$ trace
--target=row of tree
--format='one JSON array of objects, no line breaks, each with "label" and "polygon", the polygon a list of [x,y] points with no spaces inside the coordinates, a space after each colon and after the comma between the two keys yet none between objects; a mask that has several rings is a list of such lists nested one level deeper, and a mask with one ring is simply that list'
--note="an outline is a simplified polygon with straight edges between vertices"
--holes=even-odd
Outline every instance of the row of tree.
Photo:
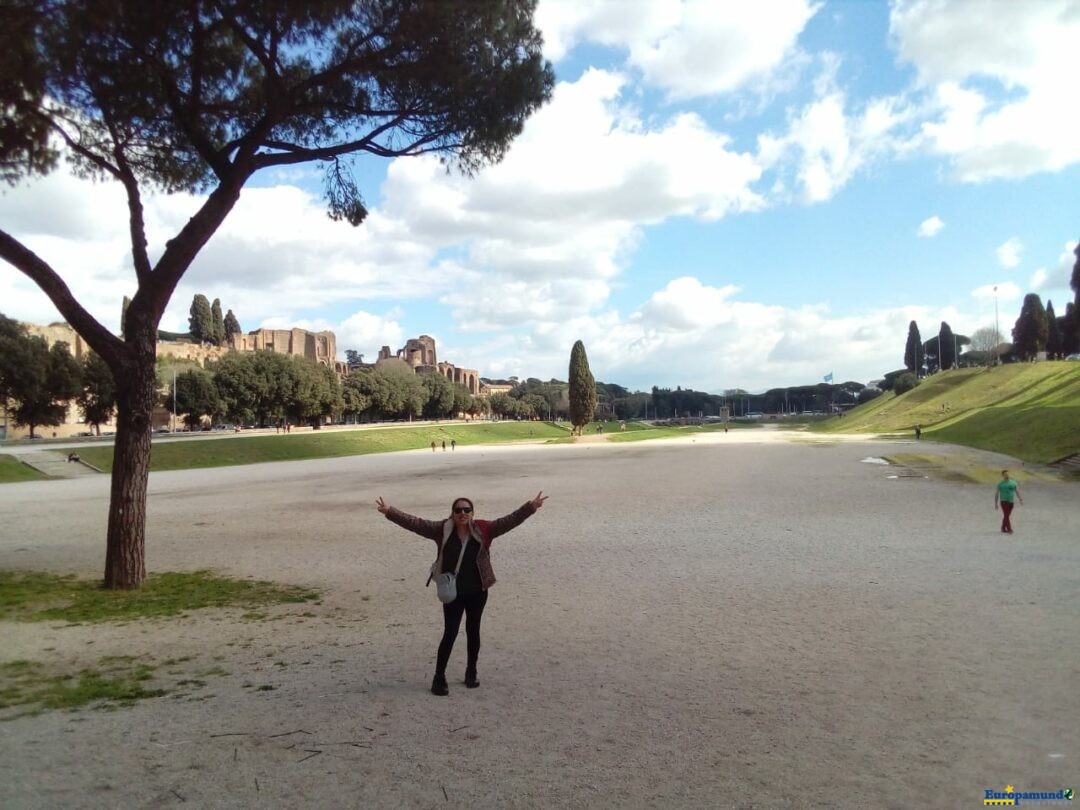
[{"label": "row of tree", "polygon": [[77,402],[84,421],[100,433],[100,425],[111,420],[116,408],[116,393],[112,373],[102,359],[92,352],[86,353],[81,361],[73,357],[67,342],[56,342],[50,347],[43,337],[30,335],[21,324],[0,314],[0,406],[12,405],[8,414],[15,425],[29,428],[33,438],[38,427],[56,426],[66,421],[71,401]]},{"label": "row of tree", "polygon": [[1047,360],[1061,359],[1080,350],[1080,311],[1077,307],[1080,302],[1080,258],[1078,258],[1077,268],[1074,272],[1074,285],[1077,289],[1077,302],[1067,302],[1064,316],[1056,317],[1052,301],[1048,301],[1044,309],[1040,296],[1032,293],[1025,296],[1019,316],[1012,330],[1013,342],[1012,355],[1018,360],[1032,360],[1041,352],[1045,352]]},{"label": "row of tree", "polygon": [[223,316],[220,300],[215,298],[212,304],[203,294],[195,294],[189,312],[189,327],[191,339],[196,342],[216,346],[230,345],[233,336],[241,333],[241,327],[231,308]]},{"label": "row of tree", "polygon": [[[1057,317],[1051,300],[1044,306],[1039,294],[1029,293],[1024,297],[1020,312],[1013,326],[1011,344],[1004,342],[996,326],[980,328],[969,337],[954,333],[947,322],[942,322],[937,336],[923,343],[916,321],[910,321],[904,356],[904,368],[916,378],[959,366],[988,365],[999,362],[1020,362],[1034,360],[1041,352],[1051,361],[1080,352],[1080,241],[1074,251],[1076,258],[1069,283],[1075,294],[1075,300],[1066,304],[1065,314]],[[886,382],[899,378],[903,371],[886,374]],[[968,345],[972,348],[966,353],[960,353],[959,348]]]},{"label": "row of tree", "polygon": [[[491,415],[506,419],[573,418],[568,383],[555,380],[545,383],[531,378],[505,394],[482,397],[474,396],[464,387],[439,374],[418,375],[407,369],[392,365],[356,368],[340,380],[328,367],[315,365],[301,358],[269,352],[231,353],[203,367],[188,365],[176,375],[174,390],[167,371],[162,376],[163,404],[193,428],[208,420],[214,423],[223,420],[245,425],[268,426],[286,422],[319,424],[327,420],[354,422],[403,419],[443,419],[463,415],[475,417]],[[590,421],[596,408],[595,392],[591,409],[586,398],[583,405]]]},{"label": "row of tree", "polygon": [[962,354],[959,348],[972,344],[972,338],[954,332],[946,321],[942,321],[937,335],[924,342],[917,324],[914,320],[910,322],[904,357],[904,368],[919,377],[939,371],[958,367],[961,363]]},{"label": "row of tree", "polygon": [[[612,394],[627,393],[625,388],[593,382],[582,347],[576,361],[580,397],[576,411],[571,404],[571,384],[553,379],[545,383],[531,378],[509,392],[487,398],[475,397],[463,386],[437,374],[422,375],[394,366],[356,369],[340,380],[329,367],[314,364],[302,358],[270,352],[232,352],[203,366],[165,356],[158,361],[158,402],[194,430],[206,423],[228,422],[262,427],[286,423],[318,425],[328,420],[353,422],[392,419],[439,419],[465,415],[476,417],[490,415],[508,419],[568,419],[576,425],[588,423],[597,410],[597,389],[604,390],[609,414],[629,419],[632,415]],[[64,424],[71,402],[77,403],[83,420],[97,432],[116,414],[116,390],[111,371],[98,355],[88,351],[80,361],[73,357],[66,342],[56,342],[50,347],[43,337],[31,336],[20,323],[0,315],[0,400],[11,403],[10,417],[16,425],[29,427],[31,437],[39,427]]]}]

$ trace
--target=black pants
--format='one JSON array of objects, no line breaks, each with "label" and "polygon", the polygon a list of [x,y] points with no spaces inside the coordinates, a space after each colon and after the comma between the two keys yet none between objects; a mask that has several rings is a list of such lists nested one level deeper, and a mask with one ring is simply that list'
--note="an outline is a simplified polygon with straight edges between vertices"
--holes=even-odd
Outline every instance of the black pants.
[{"label": "black pants", "polygon": [[467,667],[472,670],[476,669],[480,645],[480,629],[481,619],[488,595],[487,590],[482,590],[478,593],[458,596],[453,602],[443,605],[444,619],[444,633],[438,651],[436,667],[436,674],[444,676],[449,658],[459,630],[463,613],[466,619],[467,653]]}]

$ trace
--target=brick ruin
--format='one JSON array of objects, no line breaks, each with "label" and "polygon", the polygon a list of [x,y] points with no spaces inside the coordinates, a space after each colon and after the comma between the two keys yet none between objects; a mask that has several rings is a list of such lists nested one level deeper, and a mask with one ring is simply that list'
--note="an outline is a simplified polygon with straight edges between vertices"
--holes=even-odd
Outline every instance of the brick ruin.
[{"label": "brick ruin", "polygon": [[426,334],[407,340],[406,345],[392,354],[390,347],[384,345],[380,350],[375,365],[397,360],[406,363],[416,374],[439,374],[454,383],[462,384],[472,395],[481,395],[480,375],[478,370],[458,367],[449,362],[438,362],[436,352],[436,344],[434,339]]}]

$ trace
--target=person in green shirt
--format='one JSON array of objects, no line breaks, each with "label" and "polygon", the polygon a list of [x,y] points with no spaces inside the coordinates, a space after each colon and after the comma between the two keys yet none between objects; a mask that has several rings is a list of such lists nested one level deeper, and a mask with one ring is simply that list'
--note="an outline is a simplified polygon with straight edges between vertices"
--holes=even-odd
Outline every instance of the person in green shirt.
[{"label": "person in green shirt", "polygon": [[1001,529],[1002,533],[1013,533],[1010,517],[1014,506],[1014,498],[1022,505],[1023,501],[1019,491],[1019,486],[1017,482],[1010,478],[1008,469],[1003,469],[1002,474],[1002,480],[997,483],[995,491],[995,509],[1000,508],[1003,515]]}]

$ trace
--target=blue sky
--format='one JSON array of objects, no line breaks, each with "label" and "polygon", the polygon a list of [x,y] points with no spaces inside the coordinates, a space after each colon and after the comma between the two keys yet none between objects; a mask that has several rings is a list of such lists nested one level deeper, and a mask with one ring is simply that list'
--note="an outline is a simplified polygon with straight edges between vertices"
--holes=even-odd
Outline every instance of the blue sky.
[{"label": "blue sky", "polygon": [[[339,352],[352,347],[371,359],[384,343],[396,350],[410,337],[428,333],[438,340],[439,357],[491,377],[565,377],[571,344],[584,340],[596,378],[634,388],[678,385],[711,391],[814,383],[831,371],[836,379],[866,382],[900,366],[910,319],[929,337],[944,319],[962,335],[994,324],[995,293],[1006,337],[1026,292],[1037,292],[1063,313],[1078,233],[1076,188],[1080,187],[1080,117],[1072,84],[1080,71],[1080,0],[864,2],[633,0],[540,0],[536,17],[559,82],[551,102],[532,118],[504,162],[469,179],[447,174],[431,159],[361,160],[355,168],[372,215],[359,230],[326,219],[316,171],[298,170],[258,177],[180,285],[161,326],[183,331],[192,295],[201,292],[234,310],[244,328],[296,325],[337,332]],[[57,174],[0,196],[0,224],[53,264],[96,317],[116,329],[122,296],[134,289],[120,189]],[[12,269],[0,268],[0,312],[40,323],[58,317],[44,295]],[[200,200],[176,194],[148,198],[151,242],[160,246],[190,215]]]}]

